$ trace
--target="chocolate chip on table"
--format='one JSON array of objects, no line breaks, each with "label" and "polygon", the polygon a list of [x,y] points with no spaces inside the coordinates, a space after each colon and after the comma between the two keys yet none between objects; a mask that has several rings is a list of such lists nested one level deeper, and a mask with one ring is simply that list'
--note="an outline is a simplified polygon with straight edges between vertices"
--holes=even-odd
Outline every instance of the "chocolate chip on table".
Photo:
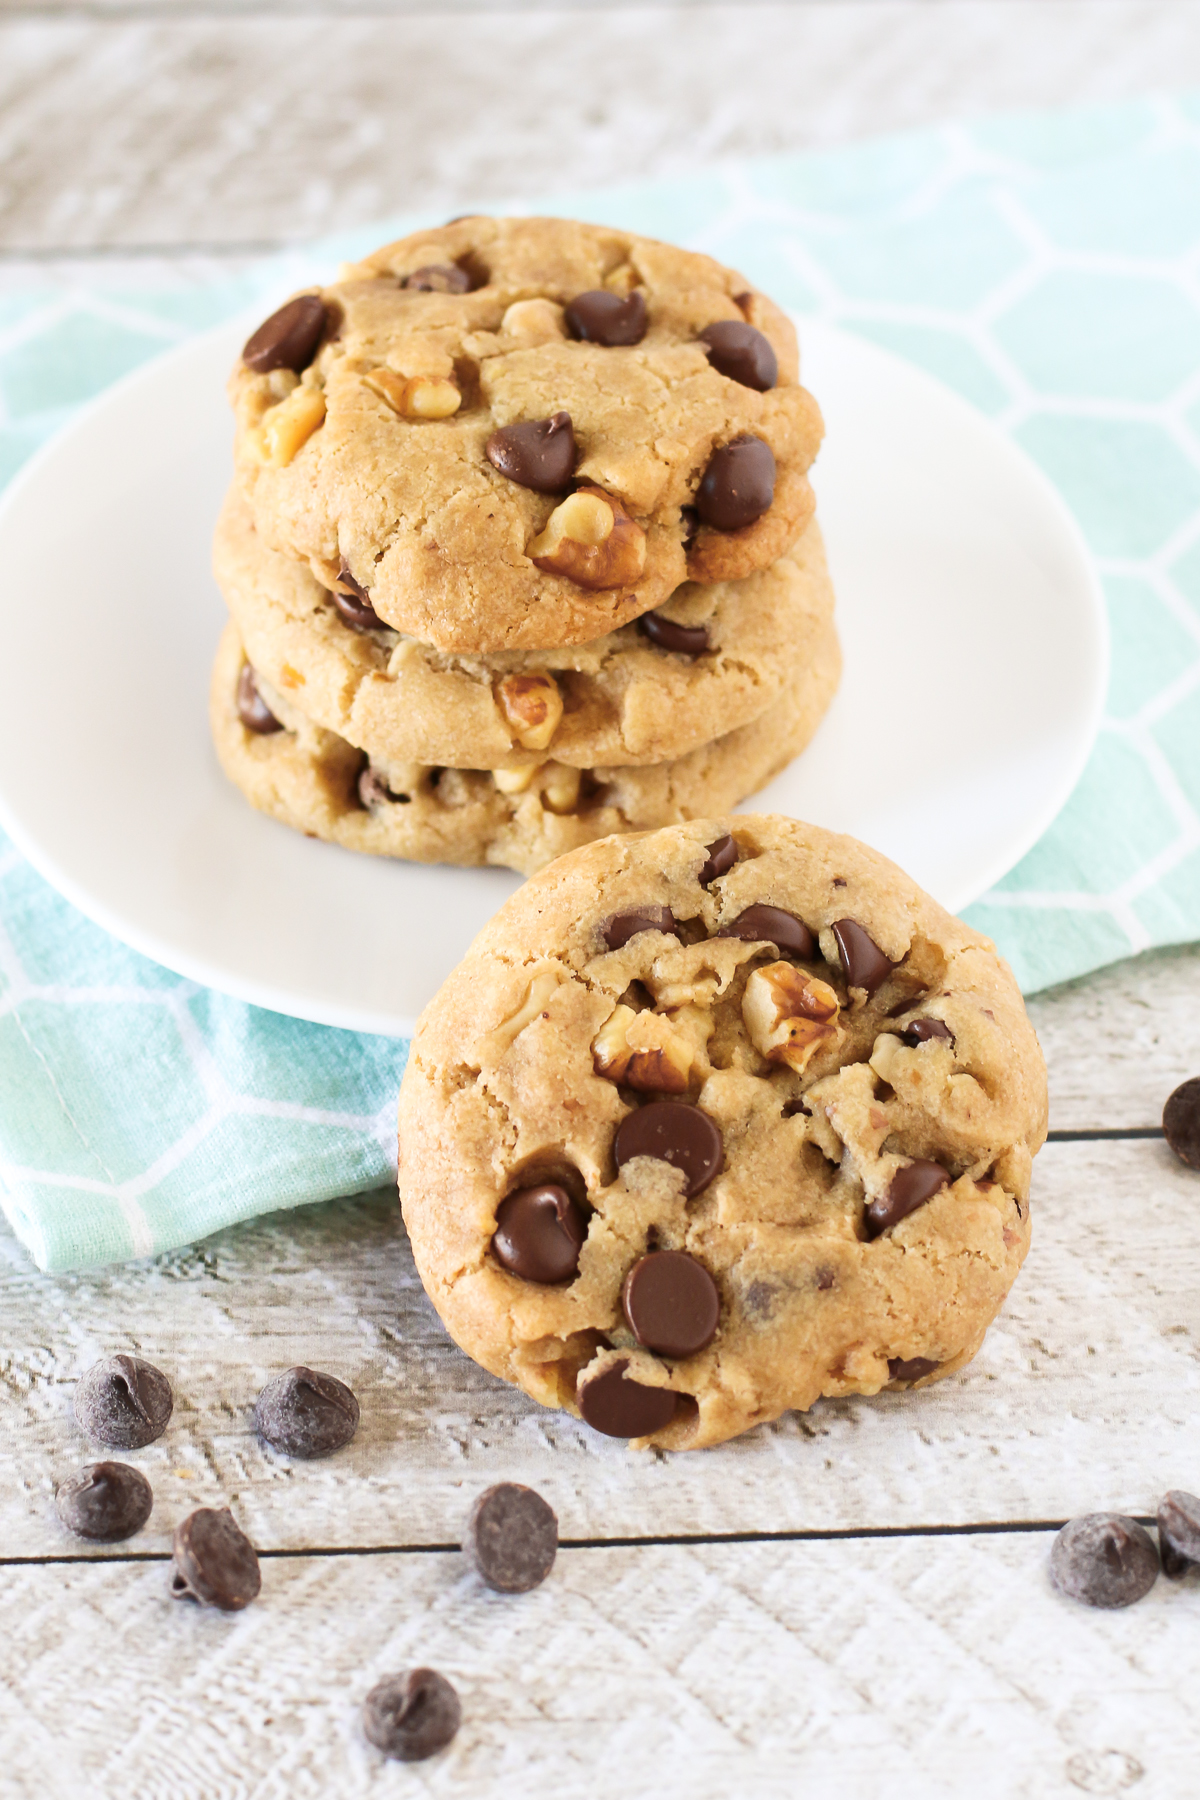
[{"label": "chocolate chip on table", "polygon": [[759,438],[743,436],[713,452],[696,493],[695,505],[702,522],[716,530],[731,531],[751,525],[767,511],[773,501],[776,470],[775,458],[769,446]]},{"label": "chocolate chip on table", "polygon": [[720,1170],[723,1158],[723,1142],[720,1131],[711,1118],[698,1107],[684,1102],[654,1101],[637,1108],[623,1119],[614,1137],[613,1152],[617,1167],[638,1156],[647,1156],[662,1160],[684,1173],[686,1197],[693,1197],[706,1187]]},{"label": "chocolate chip on table", "polygon": [[575,297],[565,308],[564,321],[573,338],[608,347],[630,346],[640,342],[648,326],[648,312],[644,295],[638,289],[623,297],[606,289],[590,290]]},{"label": "chocolate chip on table", "polygon": [[1163,1572],[1173,1579],[1181,1578],[1193,1564],[1200,1564],[1200,1498],[1181,1490],[1172,1490],[1165,1495],[1157,1510],[1159,1546]]},{"label": "chocolate chip on table", "polygon": [[700,1353],[715,1337],[720,1315],[720,1293],[712,1276],[701,1263],[685,1252],[656,1250],[641,1258],[628,1273],[621,1292],[624,1315],[639,1344],[657,1354],[670,1357],[686,1357]]},{"label": "chocolate chip on table", "polygon": [[868,997],[874,994],[896,965],[887,958],[860,924],[851,918],[834,922],[832,928],[838,947],[848,987],[865,989]]},{"label": "chocolate chip on table", "polygon": [[448,1746],[461,1724],[461,1704],[453,1685],[438,1672],[428,1668],[419,1668],[384,1677],[367,1695],[363,1711],[364,1732],[371,1743],[388,1756],[403,1761],[422,1761]]},{"label": "chocolate chip on table", "polygon": [[738,847],[736,839],[730,834],[726,834],[707,847],[707,858],[698,873],[697,879],[700,885],[706,888],[715,880],[727,873],[738,861]]},{"label": "chocolate chip on table", "polygon": [[929,1017],[921,1017],[910,1022],[900,1034],[903,1042],[910,1047],[918,1047],[921,1043],[934,1040],[948,1040],[953,1047],[955,1041],[954,1034],[943,1021]]},{"label": "chocolate chip on table", "polygon": [[588,1232],[587,1216],[565,1187],[557,1183],[548,1182],[515,1191],[500,1202],[491,1249],[503,1268],[525,1280],[547,1285],[569,1282],[577,1274],[580,1253]]},{"label": "chocolate chip on table", "polygon": [[76,1422],[90,1439],[119,1449],[139,1449],[158,1439],[166,1429],[173,1409],[173,1395],[167,1378],[149,1363],[128,1354],[116,1354],[95,1364],[79,1379],[73,1399]]},{"label": "chocolate chip on table", "polygon": [[565,491],[573,477],[577,451],[570,415],[563,410],[544,419],[517,423],[501,427],[491,434],[485,446],[486,459],[503,475],[522,486],[538,492],[556,493]]},{"label": "chocolate chip on table", "polygon": [[63,1524],[78,1536],[101,1542],[112,1542],[128,1538],[141,1529],[149,1517],[153,1506],[153,1493],[149,1483],[140,1471],[119,1462],[105,1461],[86,1465],[59,1485],[55,1498],[56,1511]]},{"label": "chocolate chip on table", "polygon": [[775,386],[778,378],[778,366],[775,351],[763,333],[743,321],[718,321],[704,329],[697,335],[707,348],[710,364],[722,375],[756,391],[767,391]]},{"label": "chocolate chip on table", "polygon": [[665,618],[653,611],[640,615],[637,624],[638,631],[657,647],[672,652],[694,657],[706,653],[711,647],[708,629],[704,626],[687,626]]},{"label": "chocolate chip on table", "polygon": [[256,1552],[227,1509],[200,1508],[189,1515],[175,1528],[173,1549],[175,1569],[171,1590],[172,1598],[192,1601],[224,1611],[240,1611],[261,1592],[261,1575]]},{"label": "chocolate chip on table", "polygon": [[385,622],[375,611],[371,604],[368,591],[355,580],[343,561],[339,570],[340,589],[329,590],[331,601],[345,623],[355,630],[362,631],[386,628]]},{"label": "chocolate chip on table", "polygon": [[677,1396],[674,1390],[647,1386],[626,1377],[628,1363],[623,1360],[613,1364],[601,1374],[578,1385],[577,1398],[584,1421],[602,1434],[618,1438],[646,1436],[663,1429],[672,1422],[676,1410]]},{"label": "chocolate chip on table", "polygon": [[668,935],[677,934],[677,926],[671,909],[665,906],[648,905],[614,915],[605,921],[601,929],[605,942],[610,950],[619,950],[633,937],[643,931],[655,930]]},{"label": "chocolate chip on table", "polygon": [[452,294],[461,294],[469,291],[471,284],[470,277],[464,269],[455,264],[437,264],[423,266],[404,277],[400,284],[402,288],[412,291]]},{"label": "chocolate chip on table", "polygon": [[468,1561],[486,1585],[501,1593],[527,1593],[545,1580],[553,1568],[558,1544],[558,1522],[552,1507],[534,1490],[519,1483],[506,1482],[490,1487],[476,1499],[469,1515],[461,1547]]},{"label": "chocolate chip on table", "polygon": [[236,708],[240,721],[246,729],[260,735],[268,735],[283,729],[282,724],[269,709],[258,688],[255,671],[249,663],[243,663],[239,674],[236,691]]},{"label": "chocolate chip on table", "polygon": [[716,935],[720,937],[734,937],[746,942],[765,941],[773,943],[779,951],[793,955],[802,960],[813,960],[816,956],[816,941],[809,927],[795,915],[781,908],[762,904],[749,907],[732,920],[722,925]]},{"label": "chocolate chip on table", "polygon": [[324,302],[317,295],[302,295],[288,302],[262,323],[246,342],[242,354],[242,361],[257,373],[264,373],[286,368],[298,374],[311,364],[327,324],[328,312]]},{"label": "chocolate chip on table", "polygon": [[870,1203],[865,1216],[868,1237],[874,1238],[912,1213],[950,1183],[951,1178],[947,1170],[934,1160],[914,1159],[900,1168],[894,1176],[884,1196]]},{"label": "chocolate chip on table", "polygon": [[298,1364],[272,1379],[261,1392],[254,1408],[254,1425],[259,1434],[274,1448],[294,1458],[307,1460],[327,1456],[349,1443],[357,1430],[360,1414],[358,1401],[348,1386],[333,1377]]},{"label": "chocolate chip on table", "polygon": [[1050,1579],[1060,1593],[1094,1607],[1117,1608],[1131,1605],[1149,1592],[1159,1573],[1159,1555],[1149,1534],[1130,1517],[1109,1513],[1092,1513],[1072,1520],[1059,1531],[1050,1554]]},{"label": "chocolate chip on table", "polygon": [[893,1358],[888,1360],[889,1379],[910,1382],[916,1382],[931,1374],[940,1366],[937,1360],[923,1357]]},{"label": "chocolate chip on table", "polygon": [[1189,1167],[1200,1169],[1200,1077],[1194,1077],[1185,1081],[1172,1092],[1164,1106],[1162,1125],[1166,1141],[1177,1157]]}]

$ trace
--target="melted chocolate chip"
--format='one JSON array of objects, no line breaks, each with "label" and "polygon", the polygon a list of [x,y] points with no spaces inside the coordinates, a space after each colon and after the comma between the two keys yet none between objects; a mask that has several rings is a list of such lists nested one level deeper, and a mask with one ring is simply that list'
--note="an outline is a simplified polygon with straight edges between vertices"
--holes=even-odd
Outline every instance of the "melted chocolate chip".
[{"label": "melted chocolate chip", "polygon": [[1151,1536],[1131,1518],[1114,1514],[1096,1513],[1076,1518],[1062,1528],[1055,1539],[1050,1558],[1050,1581],[1063,1594],[1091,1606],[1110,1609],[1131,1605],[1149,1592],[1159,1573],[1159,1557]]},{"label": "melted chocolate chip", "polygon": [[710,363],[719,373],[740,384],[759,391],[765,391],[775,387],[778,376],[778,366],[775,351],[763,333],[742,321],[720,321],[707,327],[699,333],[700,340],[706,345]]},{"label": "melted chocolate chip", "polygon": [[1193,1077],[1178,1086],[1169,1097],[1164,1108],[1162,1122],[1164,1135],[1169,1146],[1178,1158],[1189,1167],[1200,1169],[1200,1077]]},{"label": "melted chocolate chip", "polygon": [[149,1483],[139,1471],[122,1463],[107,1461],[86,1465],[59,1485],[55,1498],[56,1511],[65,1526],[77,1535],[93,1541],[111,1542],[125,1539],[135,1534],[148,1521],[153,1505],[153,1494]]},{"label": "melted chocolate chip", "polygon": [[641,932],[650,930],[659,931],[669,935],[677,935],[677,926],[671,909],[665,906],[645,906],[614,915],[607,920],[601,928],[604,939],[610,951],[620,949],[633,937]]},{"label": "melted chocolate chip", "polygon": [[1159,1545],[1163,1572],[1173,1579],[1179,1578],[1200,1561],[1200,1498],[1182,1490],[1171,1490],[1161,1501],[1157,1510]]},{"label": "melted chocolate chip", "polygon": [[934,1372],[940,1366],[937,1360],[918,1356],[911,1358],[893,1358],[888,1360],[889,1379],[910,1382],[918,1381]]},{"label": "melted chocolate chip", "polygon": [[869,997],[875,992],[895,966],[882,952],[859,923],[852,919],[843,919],[834,923],[832,928],[838,947],[844,974],[849,987],[864,989]]},{"label": "melted chocolate chip", "polygon": [[716,936],[736,938],[746,942],[765,941],[773,943],[779,951],[793,955],[802,960],[813,960],[816,955],[816,942],[812,932],[797,916],[783,909],[767,905],[755,905],[746,909],[731,921],[723,925]]},{"label": "melted chocolate chip", "polygon": [[873,1238],[900,1222],[950,1183],[951,1177],[945,1168],[937,1162],[926,1159],[915,1159],[898,1169],[883,1197],[872,1202],[866,1209],[867,1236]]},{"label": "melted chocolate chip", "polygon": [[626,1378],[627,1362],[619,1360],[601,1374],[578,1385],[577,1398],[584,1421],[604,1435],[620,1438],[646,1436],[663,1429],[672,1422],[678,1398],[673,1390],[646,1386]]},{"label": "melted chocolate chip", "polygon": [[260,735],[268,735],[283,729],[282,724],[269,709],[258,688],[255,672],[249,663],[243,663],[237,682],[235,701],[238,716],[245,729]]},{"label": "melted chocolate chip", "polygon": [[694,1257],[679,1251],[654,1251],[640,1259],[627,1274],[622,1291],[622,1306],[628,1323],[640,1346],[667,1357],[687,1357],[701,1352],[715,1337],[720,1315],[720,1295],[713,1277]]},{"label": "melted chocolate chip", "polygon": [[158,1369],[139,1358],[120,1353],[94,1364],[79,1380],[74,1394],[74,1411],[77,1423],[89,1438],[120,1449],[139,1449],[158,1439],[166,1429],[173,1410],[173,1397],[169,1381]]},{"label": "melted chocolate chip", "polygon": [[386,628],[385,622],[375,611],[371,604],[368,591],[356,581],[343,560],[339,570],[339,581],[342,587],[330,591],[331,601],[343,621],[354,630],[363,631]]},{"label": "melted chocolate chip", "polygon": [[749,526],[767,511],[773,501],[776,469],[774,454],[766,443],[752,436],[742,436],[713,452],[697,491],[695,504],[702,522],[715,529],[729,531]]},{"label": "melted chocolate chip", "polygon": [[658,648],[693,657],[703,654],[711,648],[708,629],[704,626],[687,626],[665,618],[652,611],[641,615],[637,622],[638,631]]},{"label": "melted chocolate chip", "polygon": [[922,1043],[934,1040],[948,1041],[953,1046],[955,1042],[954,1034],[943,1021],[929,1017],[921,1017],[910,1022],[901,1033],[902,1041],[910,1047],[916,1047]]},{"label": "melted chocolate chip", "polygon": [[242,352],[242,361],[255,372],[262,373],[285,368],[299,374],[311,364],[327,324],[328,312],[324,303],[317,295],[302,295],[288,302],[260,325],[247,341]]},{"label": "melted chocolate chip", "polygon": [[572,480],[576,458],[576,446],[570,414],[560,410],[546,419],[516,423],[499,428],[490,436],[485,447],[486,458],[500,473],[521,486],[540,492],[555,493],[564,491]]},{"label": "melted chocolate chip", "polygon": [[504,1268],[523,1279],[545,1285],[569,1282],[577,1273],[581,1248],[587,1235],[587,1218],[580,1206],[563,1186],[556,1183],[544,1183],[510,1193],[498,1207],[492,1245],[493,1254]]},{"label": "melted chocolate chip", "polygon": [[706,888],[716,879],[722,876],[735,865],[738,859],[738,847],[736,839],[730,834],[726,834],[707,847],[707,858],[698,873],[697,879],[700,885]]},{"label": "melted chocolate chip", "polygon": [[171,1591],[173,1597],[215,1607],[223,1611],[241,1610],[261,1592],[261,1576],[256,1552],[227,1509],[200,1508],[192,1513],[176,1528],[173,1545],[175,1568]]},{"label": "melted chocolate chip", "polygon": [[455,264],[436,264],[423,266],[404,277],[400,284],[402,288],[412,291],[451,294],[463,294],[471,288],[470,278],[466,271]]},{"label": "melted chocolate chip", "polygon": [[449,1745],[461,1725],[461,1705],[454,1686],[438,1672],[428,1668],[419,1668],[385,1677],[368,1693],[363,1707],[363,1730],[370,1742],[387,1756],[404,1761],[423,1761]]},{"label": "melted chocolate chip", "polygon": [[474,1570],[489,1587],[504,1594],[528,1592],[545,1580],[554,1565],[558,1543],[557,1519],[552,1507],[534,1490],[519,1483],[505,1482],[488,1488],[473,1504],[462,1542],[463,1553]]},{"label": "melted chocolate chip", "polygon": [[564,319],[568,330],[573,338],[607,347],[629,346],[640,342],[647,329],[648,315],[645,297],[639,289],[623,297],[606,289],[588,291],[575,297],[565,308]]},{"label": "melted chocolate chip", "polygon": [[254,1425],[259,1434],[274,1448],[294,1458],[308,1460],[326,1457],[350,1442],[357,1431],[360,1413],[358,1401],[348,1386],[333,1377],[299,1364],[272,1379],[261,1392],[254,1408]]},{"label": "melted chocolate chip", "polygon": [[685,1173],[685,1195],[692,1197],[701,1192],[721,1169],[723,1155],[723,1142],[720,1131],[711,1118],[698,1107],[684,1102],[656,1101],[642,1106],[626,1116],[615,1133],[613,1149],[617,1168],[637,1156],[649,1156],[666,1162]]}]

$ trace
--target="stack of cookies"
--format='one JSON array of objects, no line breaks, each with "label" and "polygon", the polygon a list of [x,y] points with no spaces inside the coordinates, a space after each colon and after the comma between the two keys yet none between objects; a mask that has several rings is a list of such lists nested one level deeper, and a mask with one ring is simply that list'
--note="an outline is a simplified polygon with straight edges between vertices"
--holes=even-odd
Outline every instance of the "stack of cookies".
[{"label": "stack of cookies", "polygon": [[796,335],[784,313],[712,259],[614,230],[557,220],[469,218],[405,239],[344,270],[335,285],[295,297],[251,336],[230,382],[237,423],[235,480],[217,527],[214,567],[231,615],[213,672],[212,727],[222,767],[255,806],[299,830],[361,850],[426,862],[505,865],[527,873],[591,839],[725,812],[772,777],[809,742],[841,673],[832,596],[808,475],[823,431],[817,404],[799,383]]}]

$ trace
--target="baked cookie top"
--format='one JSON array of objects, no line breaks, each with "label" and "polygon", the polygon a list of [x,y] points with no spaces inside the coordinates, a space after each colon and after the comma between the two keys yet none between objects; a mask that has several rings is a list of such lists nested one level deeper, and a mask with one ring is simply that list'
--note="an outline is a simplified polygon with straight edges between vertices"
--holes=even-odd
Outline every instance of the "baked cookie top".
[{"label": "baked cookie top", "polygon": [[270,549],[256,531],[247,504],[235,488],[223,508],[214,541],[214,573],[258,674],[297,702],[313,720],[386,763],[416,762],[474,769],[531,771],[550,759],[574,768],[654,763],[677,757],[763,714],[824,643],[833,613],[833,594],[815,518],[792,549],[764,570],[737,581],[682,585],[659,610],[590,644],[540,652],[512,651],[485,655],[439,651],[389,629],[365,603],[321,586],[307,564]]},{"label": "baked cookie top", "polygon": [[682,1449],[712,1444],[826,1395],[866,1394],[947,1374],[973,1356],[1028,1250],[1030,1162],[1046,1136],[1045,1067],[1013,976],[990,942],[944,911],[893,864],[855,840],[776,816],[745,815],[601,841],[558,860],[509,899],[421,1017],[399,1098],[399,1192],[417,1264],[429,1295],[458,1344],[493,1372],[610,1434]]},{"label": "baked cookie top", "polygon": [[823,431],[817,405],[799,384],[795,331],[780,309],[714,260],[627,233],[563,220],[475,218],[413,235],[344,270],[336,284],[296,297],[251,335],[229,385],[237,419],[236,477],[267,542],[306,560],[326,587],[346,582],[391,626],[441,648],[490,652],[593,640],[659,604],[684,580],[734,580],[766,566],[794,543],[813,506],[807,475]]}]

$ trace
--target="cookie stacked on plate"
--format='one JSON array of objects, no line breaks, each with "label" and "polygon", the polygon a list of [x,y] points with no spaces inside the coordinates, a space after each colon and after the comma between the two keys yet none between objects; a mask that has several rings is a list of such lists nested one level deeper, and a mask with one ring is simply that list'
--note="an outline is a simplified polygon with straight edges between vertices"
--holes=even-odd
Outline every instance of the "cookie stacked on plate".
[{"label": "cookie stacked on plate", "polygon": [[794,329],[774,305],[712,259],[616,231],[561,220],[470,218],[405,239],[344,270],[336,285],[294,298],[252,335],[230,382],[237,422],[236,477],[216,530],[215,573],[232,615],[214,669],[211,724],[223,767],[254,805],[301,830],[365,851],[429,862],[504,864],[527,873],[590,839],[722,812],[766,782],[808,743],[835,690],[841,668],[830,585],[808,475],[823,430],[817,405],[799,382]]}]

